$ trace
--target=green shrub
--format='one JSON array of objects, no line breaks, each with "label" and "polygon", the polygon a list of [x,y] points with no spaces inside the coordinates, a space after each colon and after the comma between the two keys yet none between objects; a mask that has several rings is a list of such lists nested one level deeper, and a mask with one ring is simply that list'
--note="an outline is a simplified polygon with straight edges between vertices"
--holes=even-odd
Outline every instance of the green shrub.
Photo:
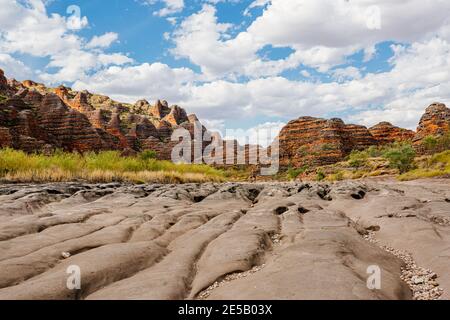
[{"label": "green shrub", "polygon": [[318,171],[317,172],[316,179],[317,181],[321,181],[325,179],[326,176],[324,172],[320,170]]},{"label": "green shrub", "polygon": [[448,150],[441,153],[433,155],[430,161],[432,164],[437,165],[435,164],[440,164],[450,169],[450,150]]},{"label": "green shrub", "polygon": [[363,151],[359,151],[353,150],[349,156],[349,164],[351,167],[358,168],[365,166],[367,163],[368,156],[367,152]]},{"label": "green shrub", "polygon": [[307,166],[303,166],[305,167],[297,168],[289,168],[287,172],[287,175],[290,180],[294,180],[300,175],[306,172],[308,168]]},{"label": "green shrub", "polygon": [[324,145],[323,143],[320,147],[321,150],[324,151],[329,151],[334,150],[334,149],[333,145],[326,143]]},{"label": "green shrub", "polygon": [[302,146],[298,148],[297,153],[300,156],[305,157],[309,154],[308,153],[309,150],[307,146]]},{"label": "green shrub", "polygon": [[400,173],[404,173],[412,169],[414,165],[414,160],[416,153],[413,147],[409,144],[405,143],[406,144],[396,144],[391,148],[385,152],[383,156],[389,161],[389,165],[393,168],[398,169]]},{"label": "green shrub", "polygon": [[436,149],[438,145],[438,140],[436,137],[432,136],[426,136],[422,142],[423,147],[424,147],[426,152],[432,153],[435,152]]},{"label": "green shrub", "polygon": [[448,150],[450,150],[450,132],[447,132],[446,134],[437,138],[437,145],[435,150],[438,152],[442,152]]},{"label": "green shrub", "polygon": [[152,150],[146,150],[142,152],[141,152],[139,156],[140,156],[141,160],[145,160],[144,161],[152,159],[156,159],[157,157],[157,152]]},{"label": "green shrub", "polygon": [[374,158],[377,157],[381,157],[383,154],[383,147],[371,146],[366,150],[366,154],[370,157]]},{"label": "green shrub", "polygon": [[399,176],[399,180],[405,181],[407,180],[411,180],[423,178],[429,178],[450,175],[450,150],[434,155],[429,159],[428,167],[416,169],[403,174]]}]

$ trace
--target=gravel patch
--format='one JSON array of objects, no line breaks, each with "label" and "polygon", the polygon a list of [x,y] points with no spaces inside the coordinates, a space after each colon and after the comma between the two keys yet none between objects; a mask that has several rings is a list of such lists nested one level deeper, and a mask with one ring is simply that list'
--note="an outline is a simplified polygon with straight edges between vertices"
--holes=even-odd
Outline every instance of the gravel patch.
[{"label": "gravel patch", "polygon": [[275,234],[271,236],[271,239],[274,245],[276,245],[276,246],[281,244],[281,240],[282,238],[281,234]]},{"label": "gravel patch", "polygon": [[232,281],[239,279],[244,278],[261,270],[265,267],[265,264],[261,264],[263,265],[253,267],[252,269],[244,272],[240,272],[227,275],[223,280],[219,281],[217,281],[210,286],[206,289],[199,293],[197,297],[198,300],[205,300],[211,295],[212,291]]},{"label": "gravel patch", "polygon": [[406,265],[401,271],[401,278],[410,288],[413,294],[413,300],[439,300],[443,293],[443,289],[439,288],[439,284],[437,281],[438,275],[431,270],[420,267],[418,267],[411,254],[405,251],[392,248],[392,247],[381,245],[379,241],[375,237],[375,232],[370,232],[363,238],[371,243],[375,244],[384,250],[390,253],[404,261]]}]

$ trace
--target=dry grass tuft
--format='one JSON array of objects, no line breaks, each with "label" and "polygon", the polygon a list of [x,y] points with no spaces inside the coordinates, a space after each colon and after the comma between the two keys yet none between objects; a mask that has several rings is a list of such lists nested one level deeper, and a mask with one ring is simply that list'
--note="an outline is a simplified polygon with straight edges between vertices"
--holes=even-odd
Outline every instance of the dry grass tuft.
[{"label": "dry grass tuft", "polygon": [[96,183],[121,182],[138,183],[184,183],[219,182],[224,181],[225,175],[223,171],[204,165],[175,164],[168,161],[160,161],[153,159],[145,159],[137,157],[122,157],[116,152],[109,151],[96,154],[90,153],[83,156],[78,154],[59,152],[49,156],[38,154],[27,154],[23,152],[10,149],[2,149],[0,153],[0,179],[9,182],[32,182],[36,183],[51,182],[63,182],[81,180]]}]

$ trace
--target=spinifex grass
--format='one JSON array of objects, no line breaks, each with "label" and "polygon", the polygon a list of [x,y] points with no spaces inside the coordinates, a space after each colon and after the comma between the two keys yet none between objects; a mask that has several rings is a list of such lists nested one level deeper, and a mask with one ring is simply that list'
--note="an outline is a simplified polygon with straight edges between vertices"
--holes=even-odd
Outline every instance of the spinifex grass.
[{"label": "spinifex grass", "polygon": [[52,155],[30,154],[11,149],[0,149],[0,179],[13,182],[57,182],[79,180],[83,180],[91,182],[111,182],[116,181],[121,182],[144,183],[152,182],[175,183],[218,181],[224,181],[224,172],[206,165],[186,164],[175,164],[169,161],[163,161],[141,157],[122,157],[117,151],[109,151],[97,153],[88,153],[83,155],[76,153],[56,152]]}]

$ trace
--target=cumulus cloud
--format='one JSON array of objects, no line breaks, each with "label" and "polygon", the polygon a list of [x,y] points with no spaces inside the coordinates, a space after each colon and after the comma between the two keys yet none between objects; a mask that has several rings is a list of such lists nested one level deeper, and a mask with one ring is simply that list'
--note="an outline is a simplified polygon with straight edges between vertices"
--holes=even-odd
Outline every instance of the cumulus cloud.
[{"label": "cumulus cloud", "polygon": [[[262,15],[254,20],[247,29],[232,37],[226,32],[232,27],[217,22],[216,11],[213,6],[206,5],[198,12],[184,20],[174,35],[175,48],[173,52],[179,56],[189,58],[191,62],[201,67],[203,73],[210,77],[238,76],[243,75],[250,77],[268,76],[281,74],[284,70],[297,67],[302,64],[316,69],[321,72],[327,72],[333,67],[344,63],[349,55],[364,49],[364,60],[368,62],[375,54],[375,44],[383,41],[410,42],[419,41],[430,35],[446,32],[450,34],[443,26],[449,23],[450,2],[437,0],[425,2],[421,0],[392,1],[386,0],[337,1],[319,0],[288,1],[282,0],[256,1],[249,6],[267,6]],[[288,47],[296,51],[284,59],[274,61],[260,58],[256,53],[267,44],[276,47]]]},{"label": "cumulus cloud", "polygon": [[191,83],[194,79],[194,74],[190,69],[184,68],[171,68],[165,64],[157,63],[150,64],[145,63],[140,65],[123,67],[115,66],[102,70],[89,77],[75,82],[73,86],[76,90],[87,90],[107,94],[120,101],[131,102],[144,98],[151,100],[164,99],[174,102],[182,100],[185,95],[185,91],[189,89]]},{"label": "cumulus cloud", "polygon": [[[88,43],[75,32],[87,25],[87,18],[82,16],[77,6],[69,6],[67,11],[70,15],[66,18],[57,14],[48,15],[45,4],[42,0],[27,0],[20,2],[5,0],[0,0],[1,9],[0,14],[0,51],[10,56],[16,53],[36,57],[50,59],[45,71],[37,73],[40,79],[50,84],[54,84],[62,82],[71,82],[85,77],[87,73],[112,65],[121,65],[133,62],[133,60],[121,53],[107,54],[102,51],[118,39],[118,35],[112,32],[99,36],[94,36]],[[22,77],[24,69],[19,70],[17,63],[15,68],[10,68],[11,76]],[[80,28],[74,28],[76,22]],[[50,69],[52,72],[46,71]]]},{"label": "cumulus cloud", "polygon": [[118,40],[118,34],[113,32],[108,32],[103,35],[99,36],[94,36],[86,46],[88,48],[106,48],[110,46],[110,45]]},{"label": "cumulus cloud", "polygon": [[344,112],[350,114],[345,120],[372,126],[383,119],[405,127],[414,128],[425,107],[436,100],[446,103],[450,102],[450,44],[445,40],[434,38],[426,41],[415,43],[409,46],[394,46],[395,55],[392,60],[392,70],[382,73],[361,75],[357,69],[351,68],[333,70],[336,76],[344,77],[340,80],[326,83],[295,80],[291,80],[278,76],[261,78],[239,83],[227,80],[218,80],[197,84],[193,82],[197,76],[188,69],[172,69],[166,65],[144,65],[139,67],[121,68],[111,68],[90,78],[82,87],[113,95],[119,94],[121,99],[136,100],[142,96],[154,98],[164,97],[211,121],[231,121],[246,119],[257,116],[263,116],[275,119],[293,119],[303,115],[322,116]]},{"label": "cumulus cloud", "polygon": [[266,122],[245,130],[243,129],[232,129],[224,130],[223,132],[224,139],[231,140],[237,140],[240,145],[244,145],[248,144],[253,145],[259,145],[263,147],[268,147],[272,143],[286,123],[282,122]]},{"label": "cumulus cloud", "polygon": [[184,9],[185,5],[184,0],[145,0],[144,3],[151,5],[153,5],[157,3],[163,3],[164,7],[159,10],[154,12],[154,15],[164,17],[175,14],[180,12]]},{"label": "cumulus cloud", "polygon": [[340,68],[332,70],[331,72],[334,79],[339,82],[345,82],[346,80],[359,79],[362,77],[360,70],[358,68],[350,66],[351,67],[344,68]]},{"label": "cumulus cloud", "polygon": [[14,58],[7,54],[4,54],[0,53],[0,69],[1,69],[8,75],[14,75],[16,78],[21,79],[27,79],[31,77],[32,73],[32,71],[22,62]]},{"label": "cumulus cloud", "polygon": [[233,73],[244,64],[249,63],[255,59],[255,48],[251,40],[244,32],[231,41],[224,41],[224,36],[231,25],[217,22],[216,9],[210,5],[204,5],[201,11],[192,15],[183,21],[180,28],[174,34],[174,39],[176,46],[172,51],[176,56],[183,57],[187,57],[194,63],[200,66],[203,73],[207,76],[211,76],[222,75],[226,73]]}]

